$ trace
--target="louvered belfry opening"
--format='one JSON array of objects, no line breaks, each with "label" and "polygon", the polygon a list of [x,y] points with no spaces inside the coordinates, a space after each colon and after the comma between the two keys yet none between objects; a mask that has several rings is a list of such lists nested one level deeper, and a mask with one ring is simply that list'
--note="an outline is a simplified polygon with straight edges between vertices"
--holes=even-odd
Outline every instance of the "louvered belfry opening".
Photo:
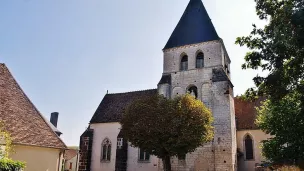
[{"label": "louvered belfry opening", "polygon": [[184,71],[188,70],[188,56],[186,55],[184,55],[181,60],[180,69],[182,71]]},{"label": "louvered belfry opening", "polygon": [[200,54],[199,52],[196,58],[196,68],[203,68],[204,66],[204,55],[201,51]]}]

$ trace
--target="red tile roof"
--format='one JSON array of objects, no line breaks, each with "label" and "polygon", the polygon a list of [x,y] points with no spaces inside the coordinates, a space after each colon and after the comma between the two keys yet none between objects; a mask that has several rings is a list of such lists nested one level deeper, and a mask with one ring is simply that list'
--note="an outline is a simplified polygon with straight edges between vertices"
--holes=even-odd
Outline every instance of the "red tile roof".
[{"label": "red tile roof", "polygon": [[234,97],[235,109],[236,122],[237,128],[238,130],[249,129],[258,129],[258,128],[255,123],[255,121],[257,114],[256,107],[257,107],[261,106],[261,102],[266,99],[264,98],[260,98],[256,100],[252,101],[243,100],[243,99],[236,97],[235,99]]},{"label": "red tile roof", "polygon": [[14,144],[18,144],[25,145],[45,147],[54,148],[58,148],[62,149],[67,147],[62,140],[61,140],[47,123],[40,113],[32,103],[20,87],[8,69],[5,65],[0,63],[0,121],[2,121],[4,125],[4,129],[10,133]]},{"label": "red tile roof", "polygon": [[76,149],[67,149],[69,150],[65,150],[65,154],[64,157],[66,161],[71,159],[75,157],[77,154],[78,150]]}]

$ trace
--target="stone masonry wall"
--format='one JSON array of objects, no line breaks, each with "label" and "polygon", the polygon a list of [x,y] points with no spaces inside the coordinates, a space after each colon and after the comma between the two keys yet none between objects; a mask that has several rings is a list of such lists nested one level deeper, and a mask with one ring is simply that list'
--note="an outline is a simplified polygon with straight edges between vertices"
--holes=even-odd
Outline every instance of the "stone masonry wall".
[{"label": "stone masonry wall", "polygon": [[[235,170],[236,140],[234,113],[233,88],[228,76],[226,76],[224,63],[228,60],[225,59],[221,42],[217,41],[208,42],[171,49],[164,51],[164,74],[171,74],[172,81],[171,84],[171,98],[176,97],[174,96],[185,94],[190,86],[196,86],[198,90],[198,99],[204,102],[212,111],[214,118],[215,135],[213,141],[199,148],[194,152],[187,155],[185,160],[181,161],[175,158],[172,161],[172,170],[174,171],[231,171]],[[204,53],[204,68],[198,69],[195,68],[196,55],[199,51]],[[179,64],[183,54],[188,55],[188,70],[180,72],[179,69]]]},{"label": "stone masonry wall", "polygon": [[88,129],[81,135],[80,140],[80,151],[79,162],[79,166],[78,171],[91,171],[91,160],[92,148],[93,134],[93,130],[89,129]]}]

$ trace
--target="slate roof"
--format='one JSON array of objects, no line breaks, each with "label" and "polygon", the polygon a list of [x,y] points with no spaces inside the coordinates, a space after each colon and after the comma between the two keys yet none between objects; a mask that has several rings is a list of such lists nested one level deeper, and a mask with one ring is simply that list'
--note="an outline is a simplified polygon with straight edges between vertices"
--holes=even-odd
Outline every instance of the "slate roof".
[{"label": "slate roof", "polygon": [[5,65],[0,63],[0,119],[4,124],[4,129],[10,133],[14,144],[54,148],[62,149],[67,147],[66,146],[63,141],[59,138],[46,121],[20,87],[8,69]]},{"label": "slate roof", "polygon": [[165,76],[164,74],[158,84],[170,84],[171,86],[171,81],[172,77],[171,79],[171,74],[165,74]]},{"label": "slate roof", "polygon": [[251,102],[252,101],[246,101],[237,97],[235,98],[234,99],[235,107],[236,125],[238,130],[254,129],[258,129],[259,128],[255,125],[255,121],[257,114],[256,107],[260,107],[261,106],[261,102],[265,100],[266,99],[262,97],[258,99]]},{"label": "slate roof", "polygon": [[210,41],[215,40],[220,40],[220,39],[217,33],[201,0],[190,0],[190,1],[186,9],[179,22],[168,41],[164,48],[165,49],[187,45]]},{"label": "slate roof", "polygon": [[157,89],[152,89],[150,90],[138,91],[125,93],[111,94],[106,94],[105,96],[98,107],[91,120],[90,123],[104,123],[115,122],[119,122],[122,117],[125,108],[133,102],[134,100],[151,96],[157,94]]}]

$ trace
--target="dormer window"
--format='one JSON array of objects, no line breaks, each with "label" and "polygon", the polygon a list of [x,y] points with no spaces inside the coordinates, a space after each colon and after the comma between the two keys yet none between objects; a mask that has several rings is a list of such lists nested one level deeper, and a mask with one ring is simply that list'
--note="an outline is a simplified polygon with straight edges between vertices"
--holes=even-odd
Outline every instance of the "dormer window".
[{"label": "dormer window", "polygon": [[181,60],[180,70],[183,71],[189,70],[188,69],[188,56],[186,55],[184,55]]},{"label": "dormer window", "polygon": [[196,57],[196,68],[203,68],[204,66],[204,54],[201,52],[199,52]]}]

